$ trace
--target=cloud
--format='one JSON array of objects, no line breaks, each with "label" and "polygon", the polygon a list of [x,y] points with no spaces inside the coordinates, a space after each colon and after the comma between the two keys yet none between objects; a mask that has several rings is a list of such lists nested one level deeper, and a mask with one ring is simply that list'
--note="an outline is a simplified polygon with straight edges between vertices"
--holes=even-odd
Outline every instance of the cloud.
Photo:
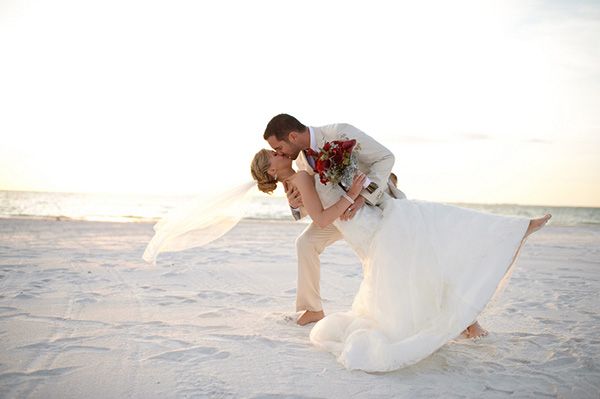
[{"label": "cloud", "polygon": [[396,136],[391,139],[391,141],[402,143],[411,143],[415,144],[424,143],[444,143],[462,141],[471,141],[490,140],[495,138],[491,135],[482,133],[456,133],[454,137],[432,136],[424,135],[418,136],[412,135]]},{"label": "cloud", "polygon": [[486,134],[478,133],[463,133],[461,136],[466,139],[469,140],[488,140],[494,138],[491,136]]},{"label": "cloud", "polygon": [[537,138],[529,138],[531,139],[527,139],[521,140],[524,142],[538,144],[550,144],[554,141],[550,140]]},{"label": "cloud", "polygon": [[404,143],[411,143],[415,144],[424,143],[438,143],[451,141],[446,138],[437,137],[419,136],[395,136],[389,140],[393,142]]}]

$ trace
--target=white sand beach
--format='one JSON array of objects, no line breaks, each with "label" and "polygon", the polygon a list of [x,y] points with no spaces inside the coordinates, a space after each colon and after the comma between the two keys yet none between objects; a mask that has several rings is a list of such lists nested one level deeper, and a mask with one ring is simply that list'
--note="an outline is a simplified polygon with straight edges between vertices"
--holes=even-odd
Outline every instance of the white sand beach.
[{"label": "white sand beach", "polygon": [[[18,219],[0,219],[0,398],[429,398],[433,397],[456,398],[599,398],[600,384],[600,228],[592,226],[548,226],[528,239],[506,289],[490,303],[478,320],[491,333],[479,341],[453,340],[419,364],[387,374],[345,370],[330,353],[319,351],[308,342],[312,324],[302,327],[295,324],[296,261],[294,239],[306,225],[286,221],[244,220],[224,237],[205,247],[159,256],[158,266],[149,266],[140,258],[153,233],[152,224]],[[339,241],[322,255],[322,291],[326,313],[349,309],[361,279],[361,265],[348,245]]]}]

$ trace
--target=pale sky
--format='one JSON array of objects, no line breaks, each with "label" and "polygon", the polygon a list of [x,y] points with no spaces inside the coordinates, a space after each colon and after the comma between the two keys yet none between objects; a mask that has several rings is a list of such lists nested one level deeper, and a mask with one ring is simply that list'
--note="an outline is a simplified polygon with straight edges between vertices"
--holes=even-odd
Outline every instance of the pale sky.
[{"label": "pale sky", "polygon": [[249,163],[256,150],[267,146],[261,136],[270,117],[283,111],[312,126],[341,122],[351,123],[388,147],[397,156],[394,170],[407,197],[434,201],[583,206],[600,206],[600,3],[591,1],[441,1],[437,2],[279,1],[160,1],[4,0],[0,2],[0,190],[179,194],[196,192],[249,179]]}]

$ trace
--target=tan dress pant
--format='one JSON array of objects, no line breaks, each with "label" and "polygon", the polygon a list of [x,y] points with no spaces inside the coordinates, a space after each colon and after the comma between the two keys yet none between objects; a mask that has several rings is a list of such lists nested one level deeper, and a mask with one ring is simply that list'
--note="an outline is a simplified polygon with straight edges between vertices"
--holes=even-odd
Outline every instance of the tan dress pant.
[{"label": "tan dress pant", "polygon": [[301,234],[296,240],[296,245],[298,261],[298,275],[296,305],[296,311],[308,310],[315,311],[323,310],[322,306],[320,292],[320,261],[319,256],[327,246],[342,238],[342,236],[338,229],[332,224],[322,228],[312,222]]}]

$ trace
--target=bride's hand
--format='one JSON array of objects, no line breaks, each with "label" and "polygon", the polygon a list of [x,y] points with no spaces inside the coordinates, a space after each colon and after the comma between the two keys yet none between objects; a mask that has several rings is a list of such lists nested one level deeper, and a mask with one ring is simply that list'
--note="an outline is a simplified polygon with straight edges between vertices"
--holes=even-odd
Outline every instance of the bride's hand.
[{"label": "bride's hand", "polygon": [[366,177],[366,175],[360,171],[358,171],[354,177],[353,182],[350,188],[347,193],[350,197],[354,200],[358,197],[363,188],[363,185],[365,181]]},{"label": "bride's hand", "polygon": [[347,193],[355,202],[347,208],[344,212],[340,217],[340,220],[345,221],[352,219],[355,215],[358,210],[364,205],[365,201],[364,197],[360,196],[360,192],[362,191],[364,183],[366,179],[366,175],[359,171],[358,171],[353,180],[353,183]]}]

